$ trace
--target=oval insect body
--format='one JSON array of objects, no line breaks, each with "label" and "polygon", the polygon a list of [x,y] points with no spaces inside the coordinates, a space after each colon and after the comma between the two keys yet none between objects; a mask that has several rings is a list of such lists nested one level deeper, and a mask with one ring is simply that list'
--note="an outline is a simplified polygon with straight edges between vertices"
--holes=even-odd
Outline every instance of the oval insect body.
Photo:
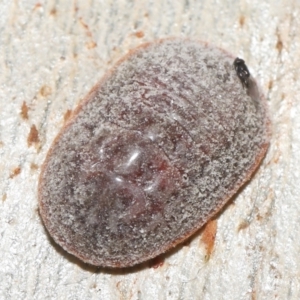
[{"label": "oval insect body", "polygon": [[265,154],[269,141],[269,124],[264,99],[258,91],[249,89],[248,94],[241,88],[232,65],[233,57],[224,51],[206,44],[182,39],[170,39],[144,45],[131,52],[94,88],[80,105],[69,122],[61,131],[48,152],[39,180],[39,203],[42,219],[51,236],[67,251],[88,263],[99,266],[114,267],[131,266],[154,257],[176,245],[191,235],[216,213],[249,178]]}]

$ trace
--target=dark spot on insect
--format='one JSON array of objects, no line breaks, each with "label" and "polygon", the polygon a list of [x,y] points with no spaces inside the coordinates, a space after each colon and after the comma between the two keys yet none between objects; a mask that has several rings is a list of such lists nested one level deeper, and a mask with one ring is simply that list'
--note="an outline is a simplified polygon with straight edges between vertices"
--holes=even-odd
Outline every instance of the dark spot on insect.
[{"label": "dark spot on insect", "polygon": [[246,65],[244,60],[237,57],[234,61],[234,63],[233,64],[236,71],[237,75],[241,81],[243,86],[244,87],[248,88],[249,86],[249,82],[248,80],[250,76],[250,73]]},{"label": "dark spot on insect", "polygon": [[216,77],[224,83],[229,80],[229,74],[227,73],[225,74],[217,74]]},{"label": "dark spot on insect", "polygon": [[221,80],[222,79],[222,75],[221,74],[217,74],[216,77]]}]

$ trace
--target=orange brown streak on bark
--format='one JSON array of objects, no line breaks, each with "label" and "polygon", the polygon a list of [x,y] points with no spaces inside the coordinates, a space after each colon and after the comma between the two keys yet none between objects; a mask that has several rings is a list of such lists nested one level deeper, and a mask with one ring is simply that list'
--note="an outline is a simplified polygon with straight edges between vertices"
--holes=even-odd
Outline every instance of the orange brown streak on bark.
[{"label": "orange brown streak on bark", "polygon": [[24,119],[28,119],[28,107],[25,101],[24,100],[21,108],[21,117]]},{"label": "orange brown streak on bark", "polygon": [[21,168],[20,167],[16,167],[10,175],[10,179],[14,178],[15,177],[20,174],[21,170]]},{"label": "orange brown streak on bark", "polygon": [[217,226],[217,221],[213,219],[213,220],[208,221],[208,222],[205,226],[201,237],[201,241],[205,244],[207,253],[207,258],[209,259],[213,250],[216,236]]},{"label": "orange brown streak on bark", "polygon": [[28,147],[32,146],[33,143],[38,143],[39,141],[38,131],[35,125],[32,125],[27,139]]}]

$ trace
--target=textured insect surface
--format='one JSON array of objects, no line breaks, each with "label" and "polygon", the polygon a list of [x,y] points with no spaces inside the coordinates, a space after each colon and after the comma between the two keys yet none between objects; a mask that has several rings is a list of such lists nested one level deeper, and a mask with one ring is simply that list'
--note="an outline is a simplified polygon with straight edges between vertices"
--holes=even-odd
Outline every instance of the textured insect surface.
[{"label": "textured insect surface", "polygon": [[243,87],[249,88],[249,81],[250,73],[246,65],[244,60],[237,57],[234,61],[234,66],[237,74],[242,83]]},{"label": "textured insect surface", "polygon": [[70,253],[90,264],[109,267],[125,267],[137,264],[161,254],[190,236],[221,209],[224,205],[251,176],[266,152],[270,136],[265,100],[261,95],[255,81],[247,93],[241,86],[232,65],[233,57],[224,51],[199,42],[181,39],[170,39],[147,44],[132,51],[116,65],[90,93],[77,109],[70,121],[61,131],[49,150],[41,172],[39,183],[39,205],[43,222],[54,240]]}]

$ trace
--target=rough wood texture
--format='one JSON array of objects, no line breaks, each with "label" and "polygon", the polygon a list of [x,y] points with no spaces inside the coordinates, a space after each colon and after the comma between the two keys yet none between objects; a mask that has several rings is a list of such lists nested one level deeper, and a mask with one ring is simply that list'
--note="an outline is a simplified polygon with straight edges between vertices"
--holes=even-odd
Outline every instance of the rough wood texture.
[{"label": "rough wood texture", "polygon": [[[275,299],[300,299],[299,275],[300,227],[299,217],[300,163],[300,107],[298,99],[300,91],[298,62],[299,53],[300,3],[292,1],[264,3],[260,1],[234,3],[230,0],[217,2],[207,1],[154,2],[148,1],[33,1],[5,1],[0,4],[0,113],[0,170],[0,206],[0,299]],[[273,124],[273,134],[270,148],[262,166],[251,181],[218,216],[215,226],[207,226],[205,235],[212,238],[201,238],[203,231],[168,255],[133,269],[117,271],[98,269],[82,264],[52,243],[42,225],[37,208],[37,183],[41,165],[52,141],[79,101],[112,65],[130,49],[144,42],[171,36],[189,37],[208,41],[245,59],[250,70],[260,83],[269,103]]]}]

